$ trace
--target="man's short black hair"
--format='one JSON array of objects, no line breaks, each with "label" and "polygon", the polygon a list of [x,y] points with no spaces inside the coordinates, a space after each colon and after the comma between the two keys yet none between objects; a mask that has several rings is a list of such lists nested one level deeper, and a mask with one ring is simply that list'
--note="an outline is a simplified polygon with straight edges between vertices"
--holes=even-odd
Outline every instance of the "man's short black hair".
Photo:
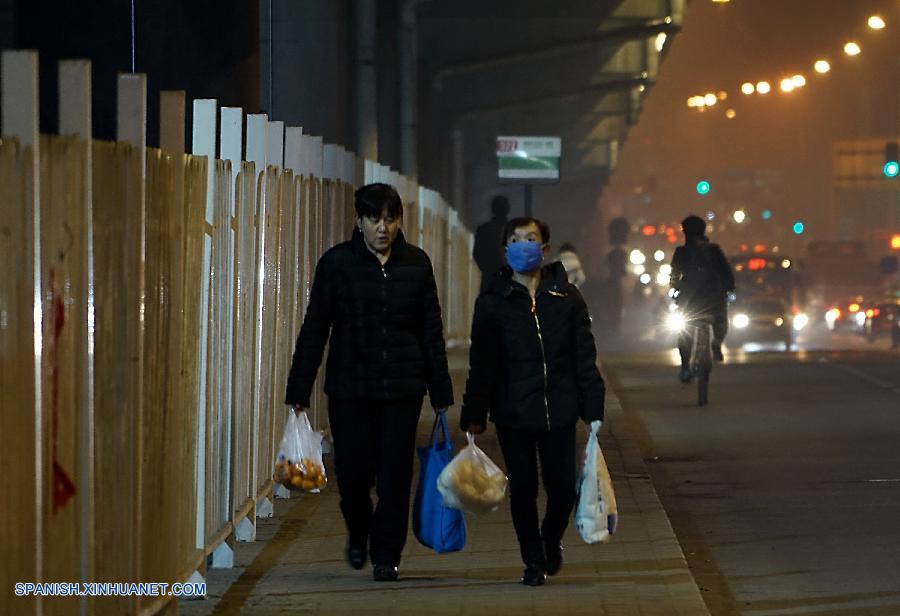
[{"label": "man's short black hair", "polygon": [[704,235],[706,228],[706,222],[701,218],[695,215],[692,215],[685,218],[681,223],[683,232],[687,238],[696,238]]},{"label": "man's short black hair", "polygon": [[550,229],[548,224],[536,218],[530,217],[518,217],[510,220],[505,224],[502,240],[502,245],[506,247],[509,238],[517,228],[526,227],[534,224],[539,228],[542,238],[542,244],[548,243],[550,239]]},{"label": "man's short black hair", "polygon": [[394,187],[383,183],[374,183],[360,187],[355,193],[355,208],[358,218],[380,218],[382,212],[386,210],[388,215],[397,218],[402,218],[403,210],[402,200]]}]

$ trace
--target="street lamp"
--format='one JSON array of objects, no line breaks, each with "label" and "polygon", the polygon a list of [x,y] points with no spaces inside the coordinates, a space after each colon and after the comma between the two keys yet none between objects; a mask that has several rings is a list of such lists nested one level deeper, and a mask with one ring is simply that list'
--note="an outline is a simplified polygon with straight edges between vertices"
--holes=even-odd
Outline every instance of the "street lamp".
[{"label": "street lamp", "polygon": [[744,222],[746,218],[746,213],[742,210],[738,210],[733,213],[733,218],[736,223],[740,224]]},{"label": "street lamp", "polygon": [[756,91],[761,94],[768,94],[771,90],[771,85],[766,81],[759,81],[756,86]]},{"label": "street lamp", "polygon": [[746,95],[752,95],[755,91],[755,85],[749,82],[745,82],[741,87],[741,91]]},{"label": "street lamp", "polygon": [[794,90],[795,86],[794,81],[790,78],[783,78],[780,83],[780,89],[784,92],[790,92]]},{"label": "street lamp", "polygon": [[868,25],[870,29],[876,30],[880,30],[886,28],[886,24],[883,18],[877,15],[869,16]]},{"label": "street lamp", "polygon": [[800,88],[804,87],[807,83],[805,77],[801,74],[796,74],[791,78],[796,88]]},{"label": "street lamp", "polygon": [[718,100],[717,96],[713,93],[707,93],[704,98],[704,103],[705,101],[706,106],[714,106]]},{"label": "street lamp", "polygon": [[736,111],[733,109],[728,109],[725,114],[727,119],[734,119],[736,116]]},{"label": "street lamp", "polygon": [[830,71],[830,63],[823,59],[819,59],[821,60],[816,61],[814,67],[815,71],[821,74],[824,74]]},{"label": "street lamp", "polygon": [[845,44],[844,49],[845,54],[852,56],[858,56],[861,52],[861,48],[858,43],[854,42],[855,41],[850,41]]}]

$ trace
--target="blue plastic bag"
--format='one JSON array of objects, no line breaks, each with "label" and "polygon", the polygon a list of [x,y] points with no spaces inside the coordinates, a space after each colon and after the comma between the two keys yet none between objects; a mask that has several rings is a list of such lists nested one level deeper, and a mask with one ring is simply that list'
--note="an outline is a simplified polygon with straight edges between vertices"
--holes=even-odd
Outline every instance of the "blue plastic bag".
[{"label": "blue plastic bag", "polygon": [[[442,497],[437,488],[437,478],[453,456],[445,412],[441,409],[436,416],[430,445],[417,448],[421,469],[413,509],[413,529],[418,542],[440,553],[459,551],[464,548],[466,535],[464,513],[444,506]],[[440,435],[444,436],[442,442],[437,441]]]}]

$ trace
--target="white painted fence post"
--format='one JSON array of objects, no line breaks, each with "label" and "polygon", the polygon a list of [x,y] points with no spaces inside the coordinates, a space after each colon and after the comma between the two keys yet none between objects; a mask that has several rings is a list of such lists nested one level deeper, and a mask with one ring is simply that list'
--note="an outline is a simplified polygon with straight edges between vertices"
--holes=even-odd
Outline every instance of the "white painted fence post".
[{"label": "white painted fence post", "polygon": [[[12,460],[0,454],[6,468],[11,468],[20,463],[19,470],[22,476],[39,478],[31,482],[33,491],[25,507],[16,513],[19,520],[26,520],[30,526],[18,530],[15,536],[11,536],[13,529],[0,529],[0,538],[11,543],[13,551],[5,556],[10,564],[8,580],[32,578],[37,581],[43,578],[43,518],[45,505],[43,501],[44,479],[43,420],[41,390],[41,371],[42,357],[39,344],[43,319],[41,267],[40,159],[38,125],[38,54],[31,51],[3,51],[0,84],[2,88],[2,134],[4,138],[16,138],[23,148],[30,148],[33,152],[31,185],[24,189],[32,193],[25,212],[17,212],[23,223],[23,249],[13,254],[24,255],[27,261],[18,265],[28,272],[23,278],[28,292],[34,295],[32,310],[21,320],[20,325],[29,329],[31,336],[31,348],[13,347],[13,351],[28,353],[33,364],[28,370],[34,380],[33,408],[20,408],[22,413],[34,413],[33,431],[19,436],[33,442],[34,456],[32,460]],[[31,613],[41,613],[41,597],[35,597],[23,607]],[[14,605],[3,598],[1,605]],[[0,391],[0,402],[5,400]]]},{"label": "white painted fence post", "polygon": [[[200,360],[198,385],[199,384],[196,482],[197,490],[197,514],[196,545],[197,549],[205,549],[205,533],[206,505],[205,501],[208,405],[206,394],[208,323],[210,296],[208,283],[201,288],[200,335],[197,341]],[[192,154],[196,156],[206,156],[208,161],[207,168],[206,223],[211,225],[213,221],[215,158],[216,116],[216,99],[199,99],[193,101],[192,142]],[[208,282],[211,260],[212,237],[206,232],[202,254],[202,279]]]},{"label": "white painted fence post", "polygon": [[[87,261],[85,288],[87,293],[84,303],[89,318],[94,315],[94,270],[92,206],[93,200],[92,128],[91,63],[87,60],[73,60],[59,62],[59,134],[65,136],[76,136],[85,142],[84,191],[84,227],[86,231]],[[79,465],[81,470],[79,478],[81,507],[80,514],[81,531],[80,536],[80,573],[82,582],[93,579],[94,571],[92,550],[94,529],[93,516],[94,502],[94,362],[90,351],[94,346],[94,323],[90,322],[87,328],[87,355],[82,358],[82,382],[87,384],[84,390],[82,420],[79,437]],[[83,611],[87,610],[87,597],[80,601]]]}]

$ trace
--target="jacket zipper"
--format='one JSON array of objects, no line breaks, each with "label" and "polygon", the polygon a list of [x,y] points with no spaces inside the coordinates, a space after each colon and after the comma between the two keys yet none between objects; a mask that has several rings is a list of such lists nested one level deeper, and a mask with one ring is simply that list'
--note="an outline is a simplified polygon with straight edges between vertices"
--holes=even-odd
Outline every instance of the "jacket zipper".
[{"label": "jacket zipper", "polygon": [[547,394],[548,380],[548,375],[545,351],[540,324],[536,309],[536,296],[531,298],[532,300],[532,311],[537,329],[537,333],[542,355],[542,360],[544,380],[544,398],[546,418],[548,432],[551,430],[549,412],[549,403]]}]

